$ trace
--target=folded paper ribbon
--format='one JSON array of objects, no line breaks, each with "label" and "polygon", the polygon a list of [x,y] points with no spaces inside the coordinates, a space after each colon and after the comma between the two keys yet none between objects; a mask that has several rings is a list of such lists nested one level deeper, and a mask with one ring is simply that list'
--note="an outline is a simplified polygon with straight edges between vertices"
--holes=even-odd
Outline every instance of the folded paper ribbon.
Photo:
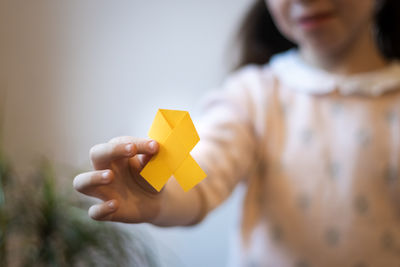
[{"label": "folded paper ribbon", "polygon": [[200,139],[198,135],[188,112],[184,111],[159,109],[148,134],[150,138],[155,140],[160,144],[159,152],[151,159],[140,173],[157,191],[161,190],[171,176],[173,175],[185,192],[192,188],[207,176],[191,156],[190,152]]}]

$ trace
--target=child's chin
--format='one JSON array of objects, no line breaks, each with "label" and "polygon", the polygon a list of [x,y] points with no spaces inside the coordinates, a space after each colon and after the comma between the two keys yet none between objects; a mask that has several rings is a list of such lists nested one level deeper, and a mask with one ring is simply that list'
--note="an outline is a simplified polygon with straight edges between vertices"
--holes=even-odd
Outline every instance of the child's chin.
[{"label": "child's chin", "polygon": [[311,50],[314,54],[318,54],[322,56],[328,56],[326,57],[337,55],[338,52],[344,50],[345,43],[342,38],[337,38],[332,34],[328,34],[325,32],[319,33],[310,33],[303,37],[303,41],[298,45],[301,47],[305,47]]}]

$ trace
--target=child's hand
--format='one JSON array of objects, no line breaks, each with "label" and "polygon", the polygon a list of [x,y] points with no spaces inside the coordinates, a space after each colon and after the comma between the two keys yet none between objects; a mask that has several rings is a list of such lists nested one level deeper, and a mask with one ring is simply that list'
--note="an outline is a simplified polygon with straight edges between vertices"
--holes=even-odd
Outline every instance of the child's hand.
[{"label": "child's hand", "polygon": [[107,143],[95,145],[90,151],[90,155],[91,161],[95,170],[90,172],[82,173],[76,176],[73,182],[74,188],[81,193],[98,198],[104,201],[103,203],[91,206],[89,210],[89,216],[96,220],[105,220],[134,223],[143,222],[150,222],[156,217],[160,210],[161,196],[163,192],[158,192],[154,189],[140,176],[140,172],[153,155],[158,152],[158,146],[157,142],[147,139],[140,139],[126,136],[112,139]]}]

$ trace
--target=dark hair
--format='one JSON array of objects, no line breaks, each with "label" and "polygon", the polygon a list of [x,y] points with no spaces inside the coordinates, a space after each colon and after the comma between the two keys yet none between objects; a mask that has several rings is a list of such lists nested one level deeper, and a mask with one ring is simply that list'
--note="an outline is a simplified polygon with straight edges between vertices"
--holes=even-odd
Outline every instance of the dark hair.
[{"label": "dark hair", "polygon": [[[235,68],[236,69],[248,64],[257,64],[261,65],[267,63],[273,55],[287,50],[296,47],[296,44],[285,38],[278,30],[266,6],[265,0],[256,0],[247,13],[244,18],[238,33],[236,40],[239,46],[239,61]],[[387,59],[400,59],[400,0],[379,0],[375,17],[376,38],[378,46],[380,50]]]}]

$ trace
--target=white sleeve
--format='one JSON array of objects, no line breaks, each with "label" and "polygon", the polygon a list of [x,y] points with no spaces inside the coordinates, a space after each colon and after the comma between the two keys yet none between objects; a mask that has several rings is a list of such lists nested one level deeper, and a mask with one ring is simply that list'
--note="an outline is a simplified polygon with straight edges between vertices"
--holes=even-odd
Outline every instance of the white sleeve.
[{"label": "white sleeve", "polygon": [[192,150],[192,155],[206,173],[207,177],[197,186],[202,200],[202,211],[199,220],[205,217],[208,212],[216,207],[224,201],[231,193],[237,184],[243,179],[247,177],[254,164],[256,159],[258,139],[255,128],[255,115],[257,103],[251,88],[252,84],[251,79],[254,71],[252,68],[243,70],[238,74],[228,79],[225,83],[222,89],[210,95],[206,100],[204,106],[204,112],[202,118],[196,126],[200,136],[200,140],[196,147]]}]

